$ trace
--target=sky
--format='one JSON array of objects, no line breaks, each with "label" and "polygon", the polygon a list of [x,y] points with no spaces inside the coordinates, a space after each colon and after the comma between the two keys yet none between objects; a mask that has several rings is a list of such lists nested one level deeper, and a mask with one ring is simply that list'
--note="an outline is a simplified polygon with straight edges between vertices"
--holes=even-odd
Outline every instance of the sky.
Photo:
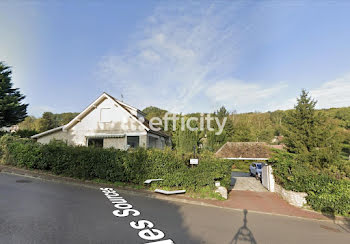
[{"label": "sky", "polygon": [[345,1],[228,1],[221,0],[207,1],[134,0],[128,1],[89,0],[85,1],[15,1],[2,0],[0,4],[0,60],[12,67],[14,84],[26,97],[25,102],[29,103],[28,114],[38,116],[47,110],[55,113],[68,112],[80,112],[104,91],[140,109],[150,106],[156,106],[176,113],[203,112],[212,112],[223,106],[238,113],[258,111],[262,112],[293,108],[301,89],[305,89],[318,101],[317,108],[341,107],[350,106],[350,3]]}]

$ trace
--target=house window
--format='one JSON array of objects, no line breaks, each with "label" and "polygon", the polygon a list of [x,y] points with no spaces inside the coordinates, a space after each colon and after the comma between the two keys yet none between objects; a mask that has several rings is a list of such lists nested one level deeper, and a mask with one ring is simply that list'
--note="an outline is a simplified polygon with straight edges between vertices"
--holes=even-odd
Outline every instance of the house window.
[{"label": "house window", "polygon": [[127,136],[127,145],[128,145],[132,148],[140,147],[139,146],[139,136]]},{"label": "house window", "polygon": [[150,136],[149,139],[149,147],[152,148],[156,148],[157,146],[157,140],[159,139]]},{"label": "house window", "polygon": [[88,141],[88,147],[101,147],[102,149],[103,145],[103,139],[89,138]]},{"label": "house window", "polygon": [[105,122],[105,123],[113,121],[112,120],[111,108],[101,108],[100,111],[100,122]]}]

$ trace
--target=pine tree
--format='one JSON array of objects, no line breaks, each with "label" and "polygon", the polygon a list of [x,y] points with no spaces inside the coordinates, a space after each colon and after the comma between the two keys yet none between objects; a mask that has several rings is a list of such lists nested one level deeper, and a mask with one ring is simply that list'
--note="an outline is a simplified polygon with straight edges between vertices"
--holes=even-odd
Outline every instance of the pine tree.
[{"label": "pine tree", "polygon": [[285,119],[286,130],[285,131],[285,142],[288,147],[289,151],[296,153],[305,153],[310,151],[317,146],[317,142],[316,138],[319,133],[319,125],[322,118],[316,113],[315,109],[316,101],[312,100],[308,95],[308,93],[303,89],[300,96],[297,100],[297,104],[294,110],[290,111],[287,115]]},{"label": "pine tree", "polygon": [[25,97],[25,96],[21,94],[18,88],[12,88],[13,86],[11,79],[12,70],[7,66],[4,63],[0,62],[0,127],[9,126],[16,124],[24,120],[27,114],[26,112],[28,104],[23,104],[22,101]]},{"label": "pine tree", "polygon": [[223,105],[221,108],[214,113],[221,121],[224,117],[228,117],[229,116],[229,112],[227,110]]},{"label": "pine tree", "polygon": [[290,152],[300,155],[303,160],[322,167],[328,164],[332,164],[339,158],[340,152],[340,137],[334,129],[334,125],[328,121],[324,114],[315,110],[316,101],[311,98],[305,90],[303,90],[300,96],[297,100],[297,104],[294,109],[288,112],[284,122],[285,126],[284,132],[285,138],[285,143]]}]

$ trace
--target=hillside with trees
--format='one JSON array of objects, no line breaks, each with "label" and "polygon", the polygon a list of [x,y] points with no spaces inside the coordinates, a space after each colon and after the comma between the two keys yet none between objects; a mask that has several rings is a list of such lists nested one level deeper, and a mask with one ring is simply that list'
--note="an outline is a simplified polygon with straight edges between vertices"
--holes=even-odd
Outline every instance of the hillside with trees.
[{"label": "hillside with trees", "polygon": [[64,113],[56,114],[49,112],[44,112],[42,116],[43,117],[38,118],[31,116],[26,117],[22,122],[18,124],[20,130],[32,131],[34,134],[37,133],[43,132],[47,130],[55,128],[66,124],[79,114],[80,113]]},{"label": "hillside with trees", "polygon": [[[323,148],[324,156],[330,157],[336,159],[335,154],[340,155],[342,159],[348,159],[350,154],[350,107],[336,108],[318,110],[314,109],[316,102],[307,97],[306,91],[303,91],[300,99],[303,105],[298,105],[293,109],[284,111],[280,110],[262,113],[258,112],[254,112],[238,114],[234,111],[230,112],[223,106],[210,114],[218,117],[221,122],[225,116],[227,119],[222,135],[216,135],[216,123],[210,124],[215,131],[181,131],[179,120],[175,131],[172,130],[172,123],[169,123],[169,130],[166,132],[172,136],[173,144],[173,148],[178,151],[184,153],[193,152],[194,147],[197,152],[206,151],[216,152],[226,141],[239,142],[266,142],[270,144],[278,144],[285,143],[293,150],[300,150],[307,151],[311,153],[322,145],[328,145],[329,147]],[[32,134],[42,132],[66,124],[79,113],[67,113],[55,114],[50,112],[46,112],[39,118],[32,116],[26,117],[23,122],[19,123],[20,130],[32,131]],[[167,111],[163,109],[155,107],[148,107],[143,110],[148,120],[154,117],[162,118]],[[201,113],[178,114],[186,120],[190,117],[195,117],[200,118]],[[309,131],[305,134],[299,134],[298,128],[302,128],[304,126],[309,126]],[[302,149],[295,149],[301,141],[306,143]],[[199,124],[195,121],[191,121],[192,127],[199,127]],[[297,116],[296,111],[306,113],[299,117]],[[321,158],[318,164],[323,164]],[[312,113],[309,109],[313,107]],[[327,139],[322,141],[322,137]],[[296,122],[297,126],[293,126]]]},{"label": "hillside with trees", "polygon": [[[272,144],[288,143],[292,147],[293,141],[284,142],[280,139],[285,137],[285,133],[293,134],[293,122],[297,122],[301,120],[299,126],[301,127],[308,121],[313,121],[310,129],[312,134],[299,135],[298,137],[304,137],[306,142],[313,143],[321,143],[319,138],[329,138],[325,143],[332,143],[332,147],[338,152],[340,148],[340,154],[343,159],[348,158],[350,154],[350,107],[325,109],[319,110],[314,109],[312,114],[304,114],[305,117],[295,118],[295,109],[287,110],[279,110],[271,112],[254,112],[238,114],[234,112],[229,112],[224,106],[210,114],[219,117],[220,121],[224,117],[228,117],[222,135],[215,135],[215,131],[211,132],[207,131],[197,132],[193,135],[193,132],[180,131],[179,124],[176,131],[169,130],[169,134],[173,136],[173,142],[175,149],[182,151],[189,152],[193,152],[193,145],[204,150],[215,151],[228,141],[237,142],[253,142],[251,141],[266,142]],[[143,110],[147,115],[148,120],[155,116],[162,118],[166,111],[162,109],[154,107],[149,107]],[[307,93],[304,90],[302,94],[303,103],[308,102],[312,102],[309,106],[316,106],[315,101],[304,99],[311,99],[305,97]],[[180,115],[186,118],[191,117],[200,117],[200,113],[192,113],[190,114]],[[335,133],[340,140],[339,144],[332,142]],[[311,150],[311,145],[304,146],[310,150]],[[295,107],[300,110],[308,108],[303,108]],[[296,136],[297,131],[294,131],[294,136]],[[215,123],[211,125],[215,129]],[[181,141],[186,141],[186,143],[181,143]],[[198,124],[193,126],[199,126]]]}]

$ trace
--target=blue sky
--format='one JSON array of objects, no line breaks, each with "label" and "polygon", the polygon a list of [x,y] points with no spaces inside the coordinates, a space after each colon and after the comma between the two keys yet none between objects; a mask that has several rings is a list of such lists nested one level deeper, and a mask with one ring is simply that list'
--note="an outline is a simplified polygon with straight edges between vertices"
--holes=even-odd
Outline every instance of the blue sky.
[{"label": "blue sky", "polygon": [[29,104],[29,114],[39,116],[45,111],[60,112],[79,112],[105,91],[118,98],[123,94],[124,101],[141,109],[151,105],[177,112],[211,112],[224,105],[230,110],[239,112],[276,110],[292,108],[302,88],[309,90],[312,96],[317,99],[319,108],[350,106],[350,14],[350,3],[343,1],[332,2],[325,1],[222,1],[77,1],[73,3],[66,1],[5,1],[0,2],[0,22],[2,26],[0,41],[0,60],[13,67],[13,83],[27,96],[26,100]]}]

